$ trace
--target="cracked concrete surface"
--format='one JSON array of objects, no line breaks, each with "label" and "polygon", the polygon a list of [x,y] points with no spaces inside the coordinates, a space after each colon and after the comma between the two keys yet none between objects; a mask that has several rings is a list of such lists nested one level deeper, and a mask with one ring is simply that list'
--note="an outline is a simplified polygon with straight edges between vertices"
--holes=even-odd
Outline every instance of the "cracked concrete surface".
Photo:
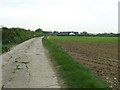
[{"label": "cracked concrete surface", "polygon": [[60,86],[58,82],[57,78],[53,69],[52,68],[50,60],[47,57],[45,53],[44,49],[42,45],[42,38],[40,37],[38,38],[34,38],[24,42],[20,44],[15,47],[9,52],[3,55],[2,56],[3,61],[2,66],[2,87],[5,88],[60,88]]}]

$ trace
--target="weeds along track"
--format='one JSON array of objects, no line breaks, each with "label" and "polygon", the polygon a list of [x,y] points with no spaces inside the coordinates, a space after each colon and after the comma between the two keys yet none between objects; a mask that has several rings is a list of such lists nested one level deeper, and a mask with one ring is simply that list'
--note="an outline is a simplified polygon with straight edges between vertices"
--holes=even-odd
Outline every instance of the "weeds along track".
[{"label": "weeds along track", "polygon": [[72,56],[82,64],[84,64],[86,66],[94,73],[98,76],[102,78],[102,79],[107,81],[110,85],[111,87],[116,88],[118,87],[118,43],[116,42],[87,42],[71,41],[54,40],[53,41],[53,42],[60,46],[64,49]]}]

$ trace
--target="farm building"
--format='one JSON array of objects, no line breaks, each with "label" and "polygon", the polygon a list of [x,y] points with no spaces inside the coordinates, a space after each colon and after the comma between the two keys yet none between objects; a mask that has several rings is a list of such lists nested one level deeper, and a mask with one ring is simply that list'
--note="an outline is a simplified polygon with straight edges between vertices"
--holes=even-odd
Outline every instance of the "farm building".
[{"label": "farm building", "polygon": [[70,32],[69,35],[78,35],[78,32]]},{"label": "farm building", "polygon": [[66,36],[64,35],[69,35],[70,32],[61,32],[57,35]]},{"label": "farm building", "polygon": [[72,32],[70,33],[68,34],[70,35],[74,35],[76,34]]}]

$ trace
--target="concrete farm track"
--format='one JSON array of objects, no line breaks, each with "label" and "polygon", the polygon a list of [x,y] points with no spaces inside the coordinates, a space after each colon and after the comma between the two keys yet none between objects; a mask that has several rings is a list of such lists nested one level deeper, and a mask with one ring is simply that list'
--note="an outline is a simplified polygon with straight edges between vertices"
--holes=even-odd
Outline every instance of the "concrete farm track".
[{"label": "concrete farm track", "polygon": [[8,53],[2,55],[2,66],[0,67],[0,71],[2,67],[2,88],[60,88],[60,86],[58,82],[57,76],[56,76],[54,71],[50,63],[51,63],[49,59],[48,59],[43,46],[42,43],[42,38],[40,37],[36,38],[34,38],[24,42],[16,46],[9,52],[6,52]]}]

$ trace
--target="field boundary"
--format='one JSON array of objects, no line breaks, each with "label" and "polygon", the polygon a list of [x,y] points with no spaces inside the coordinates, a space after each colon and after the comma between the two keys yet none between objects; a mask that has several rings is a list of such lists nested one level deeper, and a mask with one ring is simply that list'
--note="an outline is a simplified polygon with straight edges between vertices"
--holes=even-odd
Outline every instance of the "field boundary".
[{"label": "field boundary", "polygon": [[60,76],[60,78],[62,78],[65,83],[64,84],[69,88],[108,88],[109,86],[106,82],[102,80],[95,75],[87,68],[75,60],[60,47],[55,44],[46,38],[43,38],[42,43],[43,41],[43,45],[47,48],[51,58]]}]

